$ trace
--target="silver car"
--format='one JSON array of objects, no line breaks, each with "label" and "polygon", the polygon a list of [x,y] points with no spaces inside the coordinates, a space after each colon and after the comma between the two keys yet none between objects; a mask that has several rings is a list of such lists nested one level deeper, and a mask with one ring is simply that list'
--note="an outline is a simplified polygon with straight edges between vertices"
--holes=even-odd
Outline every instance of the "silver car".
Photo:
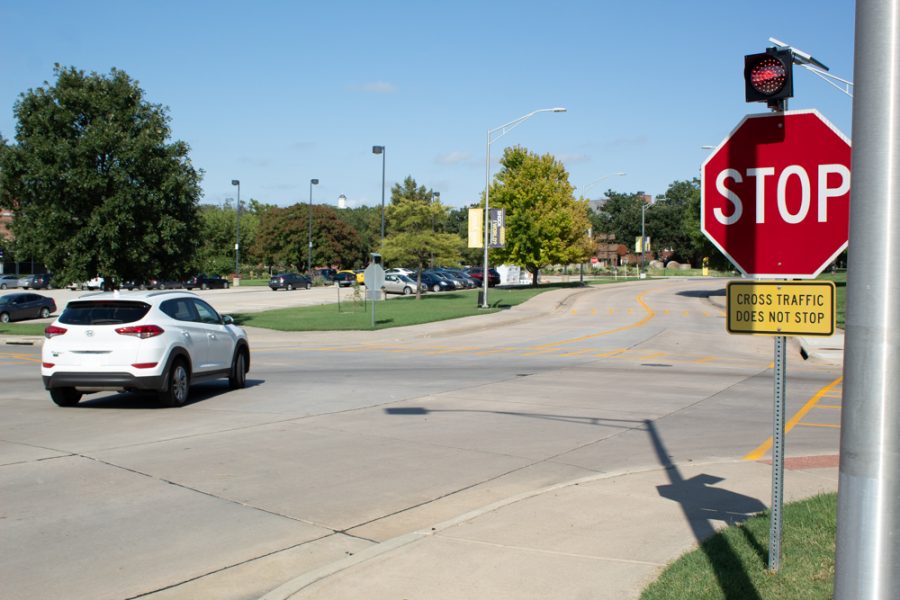
[{"label": "silver car", "polygon": [[[406,275],[393,273],[385,275],[384,285],[382,287],[385,293],[391,293],[409,295],[413,293],[416,289],[416,282]],[[425,291],[425,287],[423,283],[421,291]]]},{"label": "silver car", "polygon": [[19,280],[18,276],[14,275],[0,275],[0,289],[4,290],[9,289],[13,289],[19,287]]}]

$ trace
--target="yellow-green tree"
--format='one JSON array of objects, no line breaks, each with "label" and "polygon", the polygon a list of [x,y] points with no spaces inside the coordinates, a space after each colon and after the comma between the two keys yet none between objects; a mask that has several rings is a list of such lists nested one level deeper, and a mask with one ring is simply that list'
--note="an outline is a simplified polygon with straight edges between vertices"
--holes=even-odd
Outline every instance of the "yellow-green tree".
[{"label": "yellow-green tree", "polygon": [[446,222],[448,209],[423,186],[418,186],[412,177],[407,177],[403,184],[396,184],[392,190],[391,203],[386,210],[386,219],[389,225],[389,235],[385,238],[381,253],[386,263],[417,267],[417,298],[420,298],[421,271],[433,262],[437,264],[458,264],[464,242],[458,234],[439,232],[440,225]]},{"label": "yellow-green tree", "polygon": [[532,274],[533,284],[537,285],[537,276],[540,269],[552,264],[564,264],[586,260],[592,250],[588,234],[590,226],[587,201],[576,199],[565,167],[550,154],[540,156],[519,146],[505,149],[501,162],[502,168],[491,185],[490,207],[505,209],[506,243],[504,248],[492,249],[492,262],[517,264]]}]

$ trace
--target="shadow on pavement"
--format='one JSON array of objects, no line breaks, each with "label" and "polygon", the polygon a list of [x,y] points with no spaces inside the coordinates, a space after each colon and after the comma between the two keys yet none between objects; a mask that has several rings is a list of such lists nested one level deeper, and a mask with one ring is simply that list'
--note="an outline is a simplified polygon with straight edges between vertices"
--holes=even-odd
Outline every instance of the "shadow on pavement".
[{"label": "shadow on pavement", "polygon": [[[700,474],[685,480],[677,466],[672,463],[667,450],[653,422],[645,419],[645,425],[660,464],[665,468],[670,484],[657,486],[660,495],[679,503],[701,549],[706,555],[726,599],[761,600],[741,561],[724,536],[713,537],[716,531],[711,521],[718,520],[732,525],[764,510],[765,506],[757,499],[721,488],[711,486],[724,480],[720,477],[707,474]],[[756,540],[752,538],[751,543],[765,563],[768,554]]]}]

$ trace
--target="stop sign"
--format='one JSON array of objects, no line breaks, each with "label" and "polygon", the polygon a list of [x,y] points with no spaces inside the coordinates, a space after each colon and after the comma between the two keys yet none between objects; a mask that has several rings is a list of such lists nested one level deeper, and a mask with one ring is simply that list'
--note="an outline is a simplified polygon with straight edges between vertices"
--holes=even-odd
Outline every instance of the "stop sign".
[{"label": "stop sign", "polygon": [[743,274],[761,278],[814,278],[847,247],[849,226],[850,170],[850,141],[814,109],[747,116],[706,160],[701,168],[701,230]]}]

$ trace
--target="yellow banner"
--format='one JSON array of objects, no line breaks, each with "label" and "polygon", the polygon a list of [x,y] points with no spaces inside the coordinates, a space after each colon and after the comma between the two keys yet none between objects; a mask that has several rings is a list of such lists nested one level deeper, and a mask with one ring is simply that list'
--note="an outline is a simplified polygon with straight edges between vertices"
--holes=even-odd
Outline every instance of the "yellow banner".
[{"label": "yellow banner", "polygon": [[834,335],[835,323],[835,286],[831,281],[732,281],[727,284],[727,329],[730,333],[774,335],[829,336]]},{"label": "yellow banner", "polygon": [[484,210],[479,208],[470,208],[468,211],[468,248],[483,248],[484,216]]}]

